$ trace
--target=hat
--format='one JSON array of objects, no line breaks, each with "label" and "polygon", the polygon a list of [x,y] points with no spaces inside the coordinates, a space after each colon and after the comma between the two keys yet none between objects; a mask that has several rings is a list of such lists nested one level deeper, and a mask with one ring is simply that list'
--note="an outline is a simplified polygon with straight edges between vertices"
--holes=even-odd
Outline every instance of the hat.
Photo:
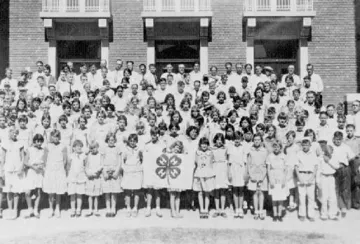
[{"label": "hat", "polygon": [[19,87],[19,92],[26,92],[28,89],[25,87]]},{"label": "hat", "polygon": [[70,97],[70,92],[66,91],[63,93],[63,97]]},{"label": "hat", "polygon": [[309,137],[307,136],[303,138],[302,141],[302,142],[306,142],[307,141],[311,143],[312,141],[313,140]]},{"label": "hat", "polygon": [[48,88],[53,87],[57,88],[56,87],[56,85],[54,84],[50,84],[49,83]]},{"label": "hat", "polygon": [[10,81],[9,80],[5,80],[4,82],[4,86],[10,86]]},{"label": "hat", "polygon": [[277,87],[278,90],[282,89],[286,89],[286,88],[282,82],[280,82]]},{"label": "hat", "polygon": [[25,67],[25,71],[28,73],[34,73],[32,72],[30,67]]},{"label": "hat", "polygon": [[273,72],[274,71],[272,67],[268,66],[266,66],[265,65],[264,70],[267,70]]}]

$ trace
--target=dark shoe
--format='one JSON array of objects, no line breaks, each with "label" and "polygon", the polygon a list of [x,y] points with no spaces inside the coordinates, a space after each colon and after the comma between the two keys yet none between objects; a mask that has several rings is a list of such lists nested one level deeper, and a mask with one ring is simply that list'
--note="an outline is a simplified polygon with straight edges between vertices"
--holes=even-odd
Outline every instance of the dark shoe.
[{"label": "dark shoe", "polygon": [[30,214],[24,217],[27,219],[35,217],[34,213],[30,213]]},{"label": "dark shoe", "polygon": [[299,219],[302,223],[303,222],[305,221],[305,217],[301,216],[300,215]]},{"label": "dark shoe", "polygon": [[220,216],[220,213],[219,212],[215,212],[212,216],[214,218],[216,218]]},{"label": "dark shoe", "polygon": [[336,221],[340,220],[336,217],[331,217],[333,218],[329,218],[329,220]]},{"label": "dark shoe", "polygon": [[114,218],[116,215],[116,213],[111,213],[111,217]]},{"label": "dark shoe", "polygon": [[347,213],[345,212],[341,212],[341,217],[344,218],[345,218]]},{"label": "dark shoe", "polygon": [[248,211],[248,209],[243,209],[244,216],[245,215],[246,215]]},{"label": "dark shoe", "polygon": [[254,215],[254,220],[258,220],[259,219],[259,215],[257,214]]},{"label": "dark shoe", "polygon": [[261,213],[263,214],[260,214],[259,218],[261,219],[259,220],[264,220],[265,218],[265,214]]},{"label": "dark shoe", "polygon": [[87,214],[86,213],[85,217],[89,217],[93,216],[93,212],[91,212]]},{"label": "dark shoe", "polygon": [[93,214],[97,217],[100,217],[101,216],[99,212],[97,211]]},{"label": "dark shoe", "polygon": [[73,218],[77,215],[74,213],[73,213],[69,216],[72,218]]},{"label": "dark shoe", "polygon": [[308,218],[310,222],[315,222],[315,219],[313,218]]},{"label": "dark shoe", "polygon": [[191,208],[193,210],[191,211],[196,211],[197,210],[194,204]]},{"label": "dark shoe", "polygon": [[278,217],[276,216],[273,217],[273,222],[277,222],[278,221]]},{"label": "dark shoe", "polygon": [[283,222],[283,217],[279,216],[278,219],[279,222]]},{"label": "dark shoe", "polygon": [[227,218],[227,214],[224,212],[223,211],[220,215],[221,217],[226,218]]},{"label": "dark shoe", "polygon": [[107,212],[105,216],[107,218],[112,217],[110,216],[111,214]]}]

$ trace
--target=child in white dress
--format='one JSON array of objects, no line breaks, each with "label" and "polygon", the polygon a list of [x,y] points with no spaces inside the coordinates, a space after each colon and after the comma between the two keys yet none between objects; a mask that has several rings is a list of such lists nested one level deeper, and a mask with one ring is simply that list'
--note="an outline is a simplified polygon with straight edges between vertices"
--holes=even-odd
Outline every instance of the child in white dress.
[{"label": "child in white dress", "polygon": [[[44,140],[43,136],[39,134],[36,134],[33,139],[33,146],[27,149],[25,156],[25,160],[24,163],[28,168],[25,180],[26,184],[25,185],[26,190],[25,194],[29,212],[27,217],[33,217],[40,218],[39,210],[39,206],[41,198],[43,184],[44,170],[46,162],[47,154],[47,149],[42,147]],[[35,202],[33,207],[32,200],[32,196],[35,196]]]},{"label": "child in white dress", "polygon": [[89,213],[85,216],[89,217],[93,215],[93,207],[94,205],[95,216],[99,217],[100,215],[98,211],[98,198],[102,195],[101,182],[101,175],[103,168],[101,160],[101,156],[99,152],[99,144],[96,142],[92,142],[89,147],[90,151],[87,157],[86,172],[87,177],[86,188],[85,192],[88,197],[89,207]]},{"label": "child in white dress", "polygon": [[121,185],[121,177],[120,173],[121,163],[121,153],[120,149],[116,145],[116,137],[114,133],[108,133],[105,138],[104,143],[106,146],[102,149],[101,154],[101,161],[102,159],[101,165],[103,166],[102,177],[102,189],[105,194],[107,212],[106,213],[106,217],[115,217],[116,213],[117,194],[122,192]]},{"label": "child in white dress", "polygon": [[18,120],[19,126],[19,132],[18,139],[24,146],[25,151],[32,143],[32,134],[31,129],[27,127],[28,122],[28,118],[24,115],[21,115]]},{"label": "child in white dress", "polygon": [[287,176],[287,187],[289,190],[289,201],[288,210],[292,211],[296,209],[297,205],[296,203],[297,195],[297,180],[295,172],[295,163],[297,159],[297,154],[301,149],[298,143],[296,143],[297,139],[296,134],[297,133],[293,131],[289,131],[286,135],[287,140],[287,144],[284,149],[285,156],[287,167],[288,165]]},{"label": "child in white dress", "polygon": [[[49,217],[53,217],[55,214],[59,219],[60,215],[60,209],[61,195],[65,194],[67,190],[66,170],[67,156],[67,149],[64,145],[60,143],[61,135],[59,131],[55,129],[50,134],[51,138],[51,142],[48,146],[48,151],[50,152],[46,160],[45,171],[43,182],[43,191],[49,195],[49,203],[50,213]],[[56,203],[54,209],[54,203],[56,197]]]},{"label": "child in white dress", "polygon": [[[128,139],[128,145],[124,149],[122,156],[122,166],[121,166],[123,173],[123,178],[121,184],[122,187],[125,192],[125,202],[127,209],[127,216],[130,217],[130,216],[137,217],[138,211],[139,194],[142,187],[143,169],[142,170],[143,153],[142,149],[137,146],[138,140],[138,135],[135,134],[131,134]],[[134,195],[134,206],[131,212],[131,196]]]},{"label": "child in white dress", "polygon": [[[146,218],[151,216],[151,205],[153,196],[155,197],[156,207],[156,214],[158,217],[162,217],[162,214],[160,208],[160,189],[165,187],[163,187],[158,185],[154,185],[154,183],[149,179],[144,177],[143,182],[143,188],[145,188],[147,192],[146,193],[147,209],[145,214]],[[151,140],[151,142],[149,142],[145,145],[144,152],[158,155],[156,154],[161,154],[161,153],[166,146],[163,142],[159,140],[159,132],[160,134],[159,128],[155,127],[150,130]],[[157,162],[147,160],[144,157],[144,164],[153,164]],[[144,176],[145,174],[145,167],[144,169]]]},{"label": "child in white dress", "polygon": [[78,119],[78,128],[74,129],[72,139],[73,141],[78,140],[82,141],[85,146],[85,148],[88,148],[89,144],[88,137],[89,139],[89,130],[87,126],[88,125],[88,121],[85,115],[81,115]]},{"label": "child in white dress", "polygon": [[24,147],[22,143],[17,140],[17,138],[19,131],[15,127],[9,128],[9,139],[2,143],[2,161],[4,165],[5,181],[5,185],[3,191],[7,193],[8,208],[11,212],[11,217],[9,218],[15,219],[19,216],[18,207],[20,193],[24,192],[23,186],[24,184],[24,167],[23,163],[24,157]]},{"label": "child in white dress", "polygon": [[213,215],[214,219],[219,216],[226,218],[227,216],[225,212],[226,195],[225,194],[229,186],[229,172],[230,168],[228,164],[227,157],[227,149],[225,146],[225,136],[221,133],[217,133],[213,139],[214,147],[212,151],[214,155],[214,160],[215,182],[215,192],[214,192],[216,212]]},{"label": "child in white dress", "polygon": [[234,138],[234,143],[231,143],[228,147],[228,159],[230,166],[230,183],[232,187],[233,196],[235,208],[235,213],[234,218],[244,218],[243,208],[243,204],[244,194],[243,192],[245,184],[246,164],[247,158],[247,153],[246,148],[242,145],[241,140],[242,140],[242,136],[241,132],[237,131],[236,130]]},{"label": "child in white dress", "polygon": [[82,195],[85,194],[85,187],[87,179],[85,171],[85,165],[86,157],[82,150],[84,144],[80,140],[76,140],[73,144],[73,152],[70,157],[69,162],[69,167],[67,181],[68,179],[68,189],[67,191],[70,196],[71,208],[71,213],[70,217],[81,217],[82,199]]},{"label": "child in white dress", "polygon": [[[215,186],[215,173],[213,168],[214,160],[214,156],[213,152],[209,149],[210,143],[207,138],[204,137],[199,140],[199,144],[198,149],[195,154],[195,163],[196,167],[194,175],[193,190],[198,192],[198,197],[200,208],[200,218],[208,218],[209,213],[210,193],[214,190]],[[203,205],[205,201],[205,206]]]},{"label": "child in white dress", "polygon": [[282,145],[280,140],[275,140],[272,144],[272,149],[273,147],[272,153],[268,155],[266,160],[267,168],[267,172],[269,179],[269,193],[272,197],[273,213],[273,220],[274,222],[278,221],[282,222],[283,201],[285,201],[287,197],[288,193],[288,189],[286,185],[287,173],[287,168],[285,156],[282,152]]}]

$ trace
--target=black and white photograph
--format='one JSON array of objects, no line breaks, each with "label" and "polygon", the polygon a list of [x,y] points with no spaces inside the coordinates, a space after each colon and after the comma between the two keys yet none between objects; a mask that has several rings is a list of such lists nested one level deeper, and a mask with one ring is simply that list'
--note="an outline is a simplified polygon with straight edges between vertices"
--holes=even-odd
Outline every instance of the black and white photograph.
[{"label": "black and white photograph", "polygon": [[0,244],[113,244],[118,243],[163,244],[228,244],[360,244],[360,0],[0,0]]}]

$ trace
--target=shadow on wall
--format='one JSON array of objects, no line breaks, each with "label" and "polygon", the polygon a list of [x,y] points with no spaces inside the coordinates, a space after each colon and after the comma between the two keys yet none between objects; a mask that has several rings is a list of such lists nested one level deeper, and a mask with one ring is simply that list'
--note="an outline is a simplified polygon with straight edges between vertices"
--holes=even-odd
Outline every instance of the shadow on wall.
[{"label": "shadow on wall", "polygon": [[5,68],[8,67],[9,63],[9,0],[0,0],[0,77],[1,79],[5,77]]}]

